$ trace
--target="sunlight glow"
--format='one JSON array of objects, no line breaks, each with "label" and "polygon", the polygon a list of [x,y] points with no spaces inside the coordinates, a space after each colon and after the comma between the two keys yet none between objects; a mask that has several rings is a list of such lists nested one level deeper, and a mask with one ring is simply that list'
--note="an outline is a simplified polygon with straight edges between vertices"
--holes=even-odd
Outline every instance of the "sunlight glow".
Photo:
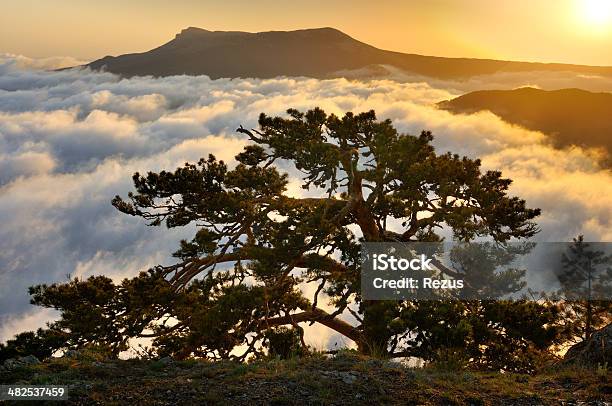
[{"label": "sunlight glow", "polygon": [[600,27],[607,25],[612,25],[612,0],[580,0],[580,7],[582,11],[582,16],[587,24]]}]

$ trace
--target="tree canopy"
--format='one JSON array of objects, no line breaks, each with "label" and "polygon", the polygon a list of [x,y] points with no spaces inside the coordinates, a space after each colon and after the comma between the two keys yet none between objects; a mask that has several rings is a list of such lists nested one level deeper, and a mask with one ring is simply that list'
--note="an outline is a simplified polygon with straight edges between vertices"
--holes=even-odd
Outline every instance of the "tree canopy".
[{"label": "tree canopy", "polygon": [[565,328],[569,330],[568,335],[583,340],[588,339],[595,330],[610,322],[612,311],[612,301],[606,300],[612,291],[612,256],[608,255],[584,241],[584,237],[580,234],[562,255],[562,267],[558,276],[561,286],[558,294],[567,301],[564,310],[567,314]]},{"label": "tree canopy", "polygon": [[[271,352],[287,354],[303,342],[303,327],[316,322],[355,342],[359,351],[392,357],[415,356],[434,361],[444,349],[461,349],[472,364],[489,368],[522,369],[525,363],[510,353],[547,348],[556,338],[555,322],[558,316],[554,307],[534,302],[367,301],[360,296],[360,258],[362,242],[441,241],[441,231],[447,228],[458,242],[486,236],[500,246],[512,239],[527,239],[539,231],[534,221],[541,210],[527,207],[525,200],[507,194],[511,182],[498,171],[481,171],[481,161],[450,153],[438,154],[431,144],[433,135],[425,130],[418,136],[398,133],[390,120],[378,120],[373,111],[339,117],[318,108],[305,112],[290,109],[284,117],[260,115],[258,129],[237,129],[251,141],[230,165],[211,156],[194,164],[188,163],[172,172],[133,174],[134,191],[125,198],[116,196],[111,203],[123,213],[143,218],[152,226],[182,227],[195,224],[194,239],[181,241],[175,264],[156,267],[117,285],[103,276],[32,288],[33,303],[61,310],[63,318],[49,327],[65,337],[66,346],[78,347],[84,342],[112,345],[118,351],[126,349],[130,337],[153,337],[154,352],[175,357],[238,358],[261,355],[273,344]],[[302,193],[289,193],[289,175],[280,172],[278,163],[292,164],[301,175]],[[307,283],[316,287],[309,297],[302,288]]]}]

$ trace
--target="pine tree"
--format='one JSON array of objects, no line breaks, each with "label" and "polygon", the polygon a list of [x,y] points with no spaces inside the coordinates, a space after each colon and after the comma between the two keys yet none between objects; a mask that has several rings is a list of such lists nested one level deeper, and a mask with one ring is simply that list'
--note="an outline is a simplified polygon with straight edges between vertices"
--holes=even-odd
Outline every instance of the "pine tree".
[{"label": "pine tree", "polygon": [[[430,131],[415,136],[398,133],[389,120],[378,121],[373,111],[336,117],[317,108],[304,113],[288,109],[288,117],[270,117],[261,113],[258,130],[237,129],[253,142],[237,155],[233,168],[211,156],[173,171],[133,175],[135,190],[124,199],[118,196],[111,202],[120,212],[143,218],[152,226],[183,227],[194,223],[198,229],[191,241],[182,241],[174,255],[179,262],[168,266],[159,266],[121,284],[103,287],[108,281],[96,278],[33,288],[34,303],[62,310],[58,327],[70,337],[66,341],[77,346],[83,340],[109,343],[116,351],[125,348],[130,337],[152,337],[156,354],[178,357],[243,358],[265,354],[265,347],[274,347],[274,331],[283,326],[294,331],[300,339],[285,341],[283,355],[303,344],[303,326],[318,323],[353,341],[360,352],[388,357],[417,356],[433,361],[440,356],[440,348],[461,348],[473,363],[483,367],[515,369],[524,368],[511,352],[528,352],[532,347],[545,348],[555,339],[555,308],[533,302],[363,301],[360,288],[361,244],[367,242],[440,241],[439,229],[448,227],[459,242],[485,236],[502,246],[511,239],[531,238],[538,230],[533,220],[541,210],[528,208],[524,200],[507,195],[511,181],[496,171],[481,172],[479,160],[434,152]],[[290,163],[303,175],[302,186],[308,197],[288,193],[289,177],[277,169]],[[314,295],[307,297],[300,288],[307,282],[316,286]],[[333,310],[326,311],[319,304],[324,300]],[[279,329],[288,338],[295,337]]]},{"label": "pine tree", "polygon": [[570,314],[567,318],[570,335],[578,336],[582,340],[588,339],[595,330],[612,321],[612,303],[609,299],[612,291],[612,256],[592,248],[590,244],[584,241],[584,237],[581,235],[574,239],[572,244],[562,256],[562,269],[558,276],[561,285],[560,294],[566,303],[565,310]]}]

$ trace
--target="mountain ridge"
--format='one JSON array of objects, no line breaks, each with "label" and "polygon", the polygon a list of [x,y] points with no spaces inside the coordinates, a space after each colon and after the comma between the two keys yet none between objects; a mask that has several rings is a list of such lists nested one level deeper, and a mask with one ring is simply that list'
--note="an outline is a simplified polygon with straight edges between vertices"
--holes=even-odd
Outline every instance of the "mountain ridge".
[{"label": "mountain ridge", "polygon": [[438,107],[456,114],[470,114],[481,111],[489,111],[510,123],[551,135],[554,143],[561,147],[572,145],[601,148],[605,149],[610,157],[612,154],[612,93],[602,92],[592,92],[576,88],[553,90],[544,90],[531,87],[524,87],[512,90],[478,90],[438,103]]},{"label": "mountain ridge", "polygon": [[105,70],[125,76],[136,76],[207,75],[214,79],[225,77],[231,78],[246,77],[269,78],[279,76],[301,76],[323,78],[343,76],[337,72],[355,70],[375,65],[390,65],[415,74],[444,79],[461,79],[498,72],[537,71],[569,71],[592,75],[612,76],[612,67],[533,62],[524,62],[471,58],[452,58],[405,53],[380,49],[360,41],[337,29],[330,27],[289,31],[267,31],[254,33],[239,31],[212,31],[195,27],[189,27],[180,31],[172,40],[148,51],[101,58],[85,65],[94,70]]}]

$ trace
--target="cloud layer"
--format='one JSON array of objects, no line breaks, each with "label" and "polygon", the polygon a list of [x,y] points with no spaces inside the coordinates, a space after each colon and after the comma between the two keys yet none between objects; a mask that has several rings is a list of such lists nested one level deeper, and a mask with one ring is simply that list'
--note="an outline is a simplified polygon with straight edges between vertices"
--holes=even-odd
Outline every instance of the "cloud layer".
[{"label": "cloud layer", "polygon": [[595,92],[612,92],[612,76],[588,75],[570,71],[550,71],[546,72],[536,71],[506,72],[502,71],[491,74],[479,75],[459,80],[439,79],[421,76],[390,65],[372,65],[361,69],[338,72],[338,76],[353,78],[361,78],[368,77],[374,79],[387,79],[399,82],[415,82],[424,81],[437,88],[451,89],[462,92],[469,92],[479,90],[510,90],[519,87],[529,86],[549,90],[555,90],[565,88],[577,88]]},{"label": "cloud layer", "polygon": [[[376,109],[379,118],[390,118],[401,131],[413,134],[425,129],[433,131],[437,149],[482,158],[485,169],[500,169],[515,181],[511,191],[527,200],[530,206],[542,208],[540,241],[566,241],[581,232],[590,240],[612,241],[612,179],[610,173],[598,167],[594,158],[597,152],[577,148],[558,150],[551,147],[545,135],[508,125],[489,112],[460,117],[437,109],[435,103],[458,95],[457,87],[444,88],[441,82],[349,81],[344,79],[320,80],[299,78],[212,80],[206,77],[120,78],[109,74],[73,70],[48,73],[43,62],[24,62],[24,58],[0,57],[0,244],[0,342],[22,329],[37,327],[45,318],[28,304],[27,286],[44,282],[64,281],[67,274],[83,276],[101,272],[120,279],[159,263],[168,263],[179,239],[191,236],[192,229],[169,230],[146,227],[142,222],[118,213],[109,203],[115,194],[125,195],[131,188],[131,174],[136,171],[170,169],[212,153],[229,162],[247,141],[233,131],[239,125],[254,127],[259,113],[281,114],[288,108],[308,109],[317,106],[338,114]],[[330,345],[330,336],[317,330],[309,338],[319,346]]]}]

